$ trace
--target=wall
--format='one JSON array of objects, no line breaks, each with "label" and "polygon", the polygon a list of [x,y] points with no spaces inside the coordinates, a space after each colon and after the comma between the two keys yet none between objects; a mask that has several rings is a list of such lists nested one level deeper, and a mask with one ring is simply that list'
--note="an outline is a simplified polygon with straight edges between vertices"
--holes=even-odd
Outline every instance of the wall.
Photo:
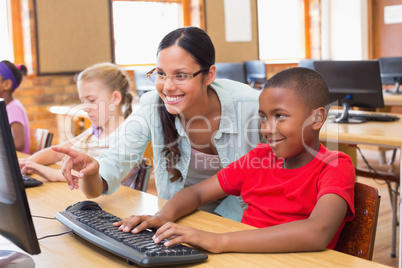
[{"label": "wall", "polygon": [[205,0],[206,20],[206,31],[211,38],[215,46],[216,52],[216,62],[241,62],[249,60],[254,60],[258,59],[258,42],[257,19],[257,0],[250,0],[252,24],[252,38],[251,42],[226,42],[225,37],[225,29],[224,0]]}]

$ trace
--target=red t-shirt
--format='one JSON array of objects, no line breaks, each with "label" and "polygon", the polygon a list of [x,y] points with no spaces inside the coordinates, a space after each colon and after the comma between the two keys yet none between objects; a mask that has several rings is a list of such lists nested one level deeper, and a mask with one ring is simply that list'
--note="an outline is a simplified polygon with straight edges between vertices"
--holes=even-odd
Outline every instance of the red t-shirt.
[{"label": "red t-shirt", "polygon": [[223,190],[228,194],[237,196],[241,195],[244,201],[248,206],[243,215],[242,222],[260,228],[268,227],[293,221],[307,219],[313,210],[318,200],[322,195],[332,193],[341,196],[348,204],[348,213],[333,239],[327,248],[333,249],[338,239],[345,222],[354,219],[354,194],[355,172],[350,157],[341,152],[331,151],[321,145],[316,157],[306,165],[297,169],[282,169],[283,159],[276,157],[269,146],[265,144],[259,144],[256,148],[218,173],[218,179]]}]

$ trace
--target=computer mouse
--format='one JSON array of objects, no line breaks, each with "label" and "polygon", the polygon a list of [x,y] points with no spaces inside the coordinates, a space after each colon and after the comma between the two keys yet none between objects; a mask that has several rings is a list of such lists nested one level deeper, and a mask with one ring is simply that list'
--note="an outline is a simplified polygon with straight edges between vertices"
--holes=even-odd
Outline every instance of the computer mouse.
[{"label": "computer mouse", "polygon": [[73,204],[69,206],[65,209],[65,211],[80,210],[102,210],[101,206],[97,203],[93,201],[85,200],[86,201],[81,201]]}]

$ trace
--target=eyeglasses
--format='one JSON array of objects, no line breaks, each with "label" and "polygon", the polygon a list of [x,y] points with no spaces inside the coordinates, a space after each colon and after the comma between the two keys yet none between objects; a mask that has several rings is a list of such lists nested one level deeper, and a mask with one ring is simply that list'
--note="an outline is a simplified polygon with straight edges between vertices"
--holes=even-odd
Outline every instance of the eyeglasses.
[{"label": "eyeglasses", "polygon": [[191,75],[187,74],[166,75],[164,75],[156,73],[152,73],[157,69],[155,68],[154,68],[146,74],[147,75],[145,76],[153,82],[158,83],[164,83],[168,77],[169,78],[170,78],[173,83],[176,84],[183,84],[197,76],[199,74],[206,70],[206,68],[200,70]]}]

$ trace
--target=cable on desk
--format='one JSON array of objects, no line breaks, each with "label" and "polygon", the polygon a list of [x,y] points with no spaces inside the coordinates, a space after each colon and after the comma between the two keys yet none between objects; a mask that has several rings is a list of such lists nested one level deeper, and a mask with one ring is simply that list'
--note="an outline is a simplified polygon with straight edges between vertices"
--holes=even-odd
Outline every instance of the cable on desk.
[{"label": "cable on desk", "polygon": [[40,240],[51,237],[55,237],[70,233],[74,232],[71,230],[67,231],[62,233],[50,235],[48,235],[37,239]]},{"label": "cable on desk", "polygon": [[32,215],[32,217],[45,219],[56,220],[54,217],[50,217],[42,216]]}]

